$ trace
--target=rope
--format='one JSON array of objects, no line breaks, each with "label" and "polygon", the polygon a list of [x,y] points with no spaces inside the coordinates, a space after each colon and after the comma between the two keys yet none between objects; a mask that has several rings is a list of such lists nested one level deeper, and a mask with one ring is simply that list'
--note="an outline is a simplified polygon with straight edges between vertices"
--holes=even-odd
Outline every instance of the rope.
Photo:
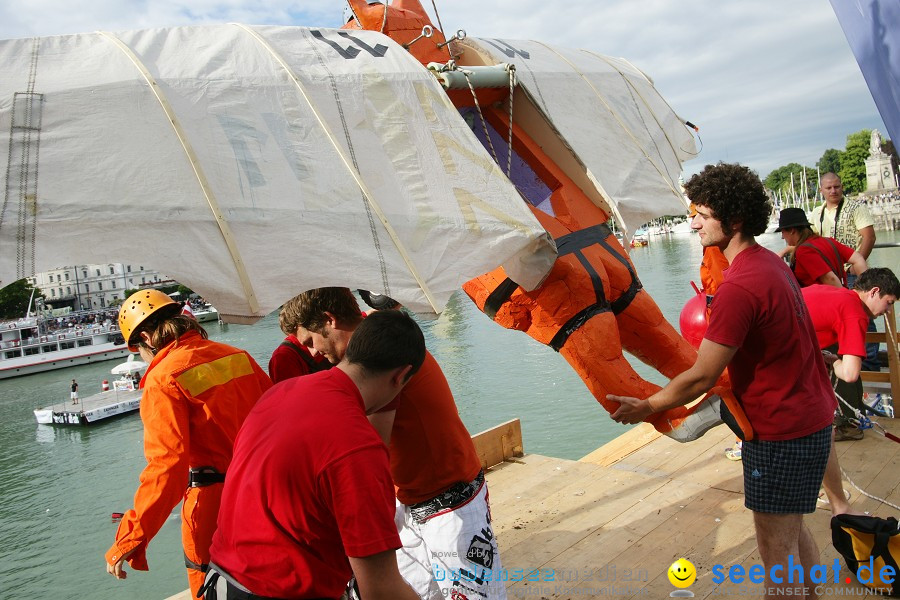
[{"label": "rope", "polygon": [[507,68],[509,75],[509,114],[508,119],[509,123],[508,134],[508,147],[507,168],[506,172],[507,178],[510,178],[511,170],[511,160],[513,151],[512,147],[513,131],[513,108],[514,88],[516,84],[515,64],[509,64]]},{"label": "rope", "polygon": [[[436,5],[435,0],[432,0],[432,4],[438,24],[438,27],[443,34],[444,30],[442,25],[438,10]],[[449,58],[452,60],[453,56],[448,43],[445,47],[447,48]]]},{"label": "rope", "polygon": [[388,9],[388,0],[385,0],[384,4],[383,5],[383,16],[382,23],[380,29],[380,33],[384,33],[384,31],[386,24]]},{"label": "rope", "polygon": [[495,162],[499,165],[499,160],[491,139],[484,116],[477,98],[477,95],[469,77],[469,71],[462,69],[460,70],[466,79],[469,88],[472,94],[482,125],[484,134],[487,140],[488,145]]},{"label": "rope", "polygon": [[871,499],[875,500],[879,502],[887,505],[897,510],[900,510],[900,506],[899,506],[888,501],[886,499],[880,498],[867,492],[855,483],[846,473],[842,467],[841,472],[846,481],[863,495]]},{"label": "rope", "polygon": [[[863,415],[861,411],[852,406],[835,390],[835,396],[841,403],[852,411],[855,418],[847,418],[851,423],[855,422],[860,429],[873,429],[885,437],[894,441],[900,443],[900,438],[886,431],[884,427],[877,422],[873,421],[867,416]],[[856,484],[847,474],[845,470],[841,467],[841,472],[846,481],[862,494],[867,497],[889,506],[900,511],[900,507],[884,499],[869,493]]]}]

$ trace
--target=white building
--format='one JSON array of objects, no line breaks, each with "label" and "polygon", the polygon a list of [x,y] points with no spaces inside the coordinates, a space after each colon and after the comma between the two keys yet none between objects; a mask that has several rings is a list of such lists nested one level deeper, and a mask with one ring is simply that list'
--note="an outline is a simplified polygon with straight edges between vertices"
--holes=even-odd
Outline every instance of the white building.
[{"label": "white building", "polygon": [[43,293],[47,304],[57,308],[68,306],[74,311],[100,309],[125,299],[125,290],[154,286],[165,283],[174,283],[157,271],[147,270],[142,266],[135,266],[119,263],[84,265],[73,267],[63,267],[36,274],[28,279],[31,284]]}]

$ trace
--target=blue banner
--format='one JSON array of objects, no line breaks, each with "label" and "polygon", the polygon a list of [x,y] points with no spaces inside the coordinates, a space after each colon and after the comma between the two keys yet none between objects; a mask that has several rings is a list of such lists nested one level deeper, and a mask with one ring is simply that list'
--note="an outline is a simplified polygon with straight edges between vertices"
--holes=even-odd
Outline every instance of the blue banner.
[{"label": "blue banner", "polygon": [[890,137],[896,144],[900,144],[900,0],[830,0],[832,6],[861,70]]}]

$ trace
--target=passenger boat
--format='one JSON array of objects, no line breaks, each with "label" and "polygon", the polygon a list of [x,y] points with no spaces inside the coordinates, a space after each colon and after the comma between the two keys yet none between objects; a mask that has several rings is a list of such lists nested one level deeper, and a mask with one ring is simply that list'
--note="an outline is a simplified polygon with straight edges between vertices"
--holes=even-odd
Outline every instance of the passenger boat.
[{"label": "passenger boat", "polygon": [[16,320],[0,323],[0,379],[30,374],[89,363],[120,358],[129,354],[128,350],[115,322],[106,322],[88,325],[81,325],[51,330],[51,320],[36,315]]}]

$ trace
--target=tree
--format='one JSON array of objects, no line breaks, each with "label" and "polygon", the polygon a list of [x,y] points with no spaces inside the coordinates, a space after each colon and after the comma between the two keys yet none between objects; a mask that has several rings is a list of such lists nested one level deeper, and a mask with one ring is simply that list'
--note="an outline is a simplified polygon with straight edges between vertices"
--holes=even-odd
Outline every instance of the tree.
[{"label": "tree", "polygon": [[[783,196],[787,195],[790,201],[794,200],[790,197],[791,190],[791,183],[793,180],[794,192],[795,196],[800,198],[802,188],[801,183],[803,177],[804,167],[797,163],[791,163],[775,170],[769,173],[764,182],[766,187],[771,190],[778,192]],[[815,169],[807,167],[805,169],[807,181],[807,190],[811,191],[817,189]]]},{"label": "tree", "polygon": [[831,172],[838,174],[841,168],[841,158],[842,152],[833,148],[825,151],[822,156],[816,164],[817,167],[822,175]]},{"label": "tree", "polygon": [[32,292],[34,289],[36,298],[45,298],[39,289],[35,288],[29,283],[27,279],[20,279],[1,289],[0,290],[0,318],[13,319],[24,317],[29,309],[29,303],[32,297]]},{"label": "tree", "polygon": [[841,169],[839,174],[846,194],[855,194],[865,191],[867,179],[866,175],[865,160],[869,155],[869,149],[871,137],[871,130],[865,129],[847,136],[847,144],[845,152],[841,155]]}]

